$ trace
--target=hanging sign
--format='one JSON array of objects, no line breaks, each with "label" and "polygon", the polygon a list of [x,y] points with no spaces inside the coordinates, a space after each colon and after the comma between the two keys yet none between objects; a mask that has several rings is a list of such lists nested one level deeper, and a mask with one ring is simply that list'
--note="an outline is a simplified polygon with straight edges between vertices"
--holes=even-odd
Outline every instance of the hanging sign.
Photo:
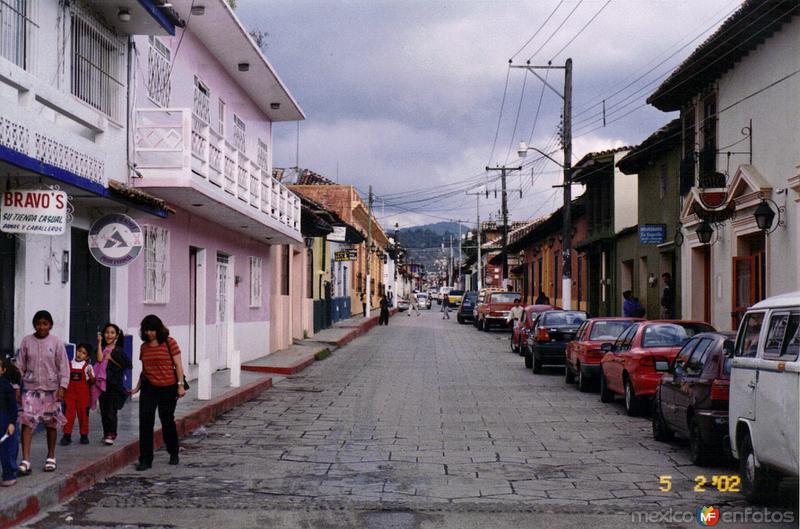
[{"label": "hanging sign", "polygon": [[119,214],[111,214],[103,217],[94,222],[89,232],[89,247],[91,255],[101,264],[108,267],[119,267],[126,266],[136,259],[141,251],[143,244],[143,233],[138,223],[127,215]]},{"label": "hanging sign", "polygon": [[358,253],[357,249],[344,249],[346,250],[336,251],[334,257],[335,261],[355,261],[358,257]]},{"label": "hanging sign", "polygon": [[337,242],[345,242],[346,238],[346,226],[332,226],[333,232],[327,235],[326,238],[328,241]]},{"label": "hanging sign", "polygon": [[8,233],[35,234],[56,236],[64,234],[66,229],[68,208],[68,197],[67,192],[47,189],[39,190],[19,190],[7,191],[3,193],[3,199],[0,205],[0,231]]}]

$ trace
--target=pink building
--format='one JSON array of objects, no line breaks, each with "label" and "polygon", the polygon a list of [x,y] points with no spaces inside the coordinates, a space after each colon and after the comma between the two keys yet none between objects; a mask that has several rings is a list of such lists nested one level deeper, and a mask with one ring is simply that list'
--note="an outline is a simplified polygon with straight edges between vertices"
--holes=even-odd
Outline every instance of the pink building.
[{"label": "pink building", "polygon": [[292,293],[300,297],[304,256],[299,199],[272,176],[272,122],[304,120],[302,110],[224,0],[207,0],[202,7],[189,0],[174,0],[171,4],[186,26],[173,37],[135,37],[135,52],[132,157],[136,175],[131,184],[167,201],[176,211],[170,218],[144,222],[145,244],[143,255],[128,268],[129,299],[126,330],[135,335],[142,317],[151,312],[161,317],[179,342],[190,378],[197,377],[197,366],[207,360],[212,370],[229,368],[234,350],[240,353],[242,362],[290,345],[292,337],[303,337],[303,303],[290,303]]}]

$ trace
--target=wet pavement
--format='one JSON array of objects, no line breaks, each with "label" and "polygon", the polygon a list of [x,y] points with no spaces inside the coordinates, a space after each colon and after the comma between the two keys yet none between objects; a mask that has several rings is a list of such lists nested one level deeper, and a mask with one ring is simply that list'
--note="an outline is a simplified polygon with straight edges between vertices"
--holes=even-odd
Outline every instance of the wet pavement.
[{"label": "wet pavement", "polygon": [[[127,468],[31,522],[28,527],[393,527],[696,527],[695,508],[711,504],[724,512],[741,511],[747,506],[738,494],[713,490],[695,491],[695,477],[736,474],[726,465],[703,469],[690,464],[686,445],[653,442],[649,418],[627,418],[620,404],[600,404],[597,394],[583,394],[563,382],[563,371],[555,369],[541,376],[524,369],[522,358],[509,352],[507,332],[484,333],[441,317],[435,310],[418,317],[393,316],[388,327],[378,327],[300,373],[277,382],[274,387],[182,441],[181,465],[168,467],[166,452],[158,451],[153,469],[142,474]],[[783,513],[796,495],[796,482],[771,510]],[[672,491],[660,492],[661,476],[671,476]],[[795,512],[793,522],[769,527],[797,527]]]}]

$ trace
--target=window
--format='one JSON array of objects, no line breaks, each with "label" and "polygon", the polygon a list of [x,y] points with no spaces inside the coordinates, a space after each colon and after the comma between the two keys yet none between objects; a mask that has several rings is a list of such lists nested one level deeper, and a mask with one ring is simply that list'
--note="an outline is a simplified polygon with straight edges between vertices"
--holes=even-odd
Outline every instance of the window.
[{"label": "window", "polygon": [[124,42],[73,4],[71,11],[71,91],[76,97],[105,114],[118,123],[121,123],[124,117],[125,87],[125,49]]},{"label": "window", "polygon": [[[585,322],[581,324],[581,325],[576,332],[575,337],[575,341],[583,341],[584,339],[584,334],[586,330],[589,325],[589,322]],[[525,314],[524,312],[523,315]]]},{"label": "window", "polygon": [[169,233],[167,229],[155,226],[144,225],[145,278],[145,288],[144,303],[164,304],[169,302]]},{"label": "window", "polygon": [[148,66],[147,89],[148,97],[157,105],[161,107],[168,107],[169,105],[171,88],[170,83],[170,73],[171,69],[169,48],[157,38],[150,36],[149,39]]},{"label": "window", "polygon": [[665,198],[667,191],[668,169],[666,164],[662,164],[660,167],[659,178],[659,194],[661,201]]},{"label": "window", "polygon": [[553,281],[553,301],[555,302],[556,298],[558,298],[559,288],[559,283],[560,281],[558,273],[558,268],[559,260],[560,256],[558,252],[553,252],[553,271],[552,275]]},{"label": "window", "polygon": [[683,374],[687,363],[688,363],[692,353],[699,342],[699,340],[690,340],[679,352],[675,359],[673,366],[673,370],[679,374]]},{"label": "window", "polygon": [[738,334],[736,346],[734,354],[738,357],[755,357],[758,349],[758,343],[764,316],[764,312],[757,312],[747,314]]},{"label": "window", "polygon": [[[580,303],[582,299],[582,281],[583,259],[582,255],[578,255],[577,260],[577,302]],[[580,308],[580,305],[577,306]]]},{"label": "window", "polygon": [[246,139],[245,135],[246,129],[246,125],[244,121],[238,116],[234,113],[233,118],[234,127],[233,132],[233,144],[236,149],[245,154],[246,150]]},{"label": "window", "polygon": [[590,340],[603,341],[613,341],[633,323],[631,321],[619,320],[612,321],[598,321],[594,323],[589,338]]},{"label": "window", "polygon": [[703,144],[703,149],[701,153],[700,166],[700,176],[707,175],[716,172],[717,144],[717,97],[716,93],[712,93],[703,100],[703,120],[702,124]]},{"label": "window", "polygon": [[217,131],[220,136],[224,137],[225,132],[225,102],[219,97],[218,102]]},{"label": "window", "polygon": [[673,324],[658,324],[646,327],[643,336],[642,343],[642,347],[673,347],[682,346],[690,336],[682,326]]},{"label": "window", "polygon": [[582,322],[586,320],[586,313],[579,311],[554,311],[552,312],[547,312],[543,317],[543,325],[550,327],[563,326],[579,326]]},{"label": "window", "polygon": [[193,104],[192,108],[193,118],[199,119],[206,127],[210,122],[210,98],[211,92],[207,85],[198,77],[194,75],[194,83]]},{"label": "window", "polygon": [[314,257],[312,249],[307,249],[307,254],[306,271],[307,275],[306,292],[306,297],[310,299],[314,297],[313,293],[314,279]]},{"label": "window", "polygon": [[800,313],[796,312],[791,313],[785,312],[773,314],[770,321],[764,348],[764,359],[787,361],[793,361],[797,359],[800,342]]},{"label": "window", "polygon": [[268,148],[266,144],[263,140],[259,139],[258,142],[257,163],[260,168],[265,171],[269,169],[269,159],[268,155],[269,153]]},{"label": "window", "polygon": [[291,250],[289,244],[282,245],[281,272],[281,295],[289,295],[290,291],[290,256]]},{"label": "window", "polygon": [[713,339],[705,338],[699,341],[685,367],[687,376],[699,376],[702,372],[711,347],[713,343]]},{"label": "window", "polygon": [[628,350],[637,331],[639,326],[637,325],[633,325],[629,328],[618,337],[615,346],[615,351],[619,352]]},{"label": "window", "polygon": [[250,270],[250,308],[262,307],[262,258],[252,256],[249,258]]},{"label": "window", "polygon": [[0,55],[23,69],[30,70],[32,54],[31,46],[34,41],[35,30],[39,27],[34,23],[33,10],[37,3],[35,0],[0,0]]}]

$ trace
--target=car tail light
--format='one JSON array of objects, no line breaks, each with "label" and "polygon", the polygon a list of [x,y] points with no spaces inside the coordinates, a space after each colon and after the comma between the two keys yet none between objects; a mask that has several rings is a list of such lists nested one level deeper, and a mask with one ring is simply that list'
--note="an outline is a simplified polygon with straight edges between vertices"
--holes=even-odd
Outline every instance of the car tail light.
[{"label": "car tail light", "polygon": [[639,364],[642,367],[653,367],[655,366],[655,362],[654,357],[650,356],[644,356],[644,357],[640,359]]},{"label": "car tail light", "polygon": [[727,402],[729,399],[729,381],[721,379],[715,379],[711,385],[710,397],[712,401],[722,401]]},{"label": "car tail light", "polygon": [[547,329],[543,328],[539,328],[538,331],[536,338],[537,342],[548,342],[550,339],[549,333]]}]

